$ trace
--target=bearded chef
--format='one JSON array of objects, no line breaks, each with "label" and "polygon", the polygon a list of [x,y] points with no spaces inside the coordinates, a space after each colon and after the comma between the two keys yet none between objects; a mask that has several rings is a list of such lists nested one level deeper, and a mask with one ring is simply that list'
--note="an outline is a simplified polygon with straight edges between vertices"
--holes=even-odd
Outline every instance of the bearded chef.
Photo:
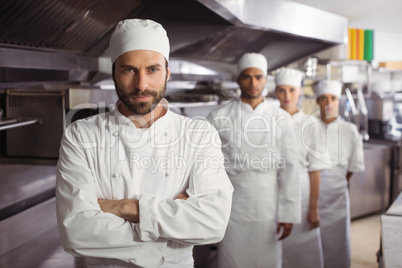
[{"label": "bearded chef", "polygon": [[228,222],[231,206],[233,188],[224,169],[219,137],[216,131],[207,121],[193,120],[169,111],[169,104],[163,97],[166,90],[166,83],[170,76],[168,65],[169,57],[169,42],[166,32],[160,24],[150,20],[129,19],[119,22],[111,36],[110,51],[113,67],[113,76],[119,101],[112,111],[74,122],[66,128],[61,144],[57,178],[56,196],[57,216],[60,234],[65,250],[75,256],[87,257],[89,267],[194,267],[192,251],[194,245],[216,243],[222,239]]},{"label": "bearded chef", "polygon": [[342,88],[342,84],[338,81],[328,80],[318,82],[316,95],[318,104],[320,109],[320,122],[319,122],[320,134],[316,142],[324,146],[318,149],[318,152],[328,152],[319,159],[327,166],[321,172],[319,203],[319,210],[321,221],[320,226],[325,268],[347,268],[351,266],[350,243],[350,213],[349,194],[347,185],[354,172],[360,172],[364,171],[364,156],[362,139],[355,125],[349,122],[343,121],[339,116],[339,100],[341,96]]},{"label": "bearded chef", "polygon": [[262,93],[267,81],[267,60],[261,53],[246,53],[241,58],[238,64],[238,77],[237,82],[241,91],[240,99],[227,104],[211,112],[207,119],[216,127],[222,140],[222,149],[224,153],[226,162],[226,169],[234,188],[232,211],[226,234],[223,240],[218,246],[218,267],[223,268],[266,267],[281,267],[282,255],[281,240],[286,238],[291,232],[293,223],[300,223],[300,199],[298,170],[299,162],[297,154],[295,136],[291,119],[288,113],[266,101]]}]

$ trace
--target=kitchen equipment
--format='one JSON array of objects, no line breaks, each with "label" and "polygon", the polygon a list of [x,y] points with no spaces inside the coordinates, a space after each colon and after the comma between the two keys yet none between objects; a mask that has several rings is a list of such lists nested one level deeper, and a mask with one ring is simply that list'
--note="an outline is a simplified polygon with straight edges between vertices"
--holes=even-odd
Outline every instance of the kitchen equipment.
[{"label": "kitchen equipment", "polygon": [[370,137],[380,139],[384,139],[388,138],[388,134],[391,130],[391,127],[389,122],[385,122],[380,120],[373,120],[369,119],[368,122],[369,126],[368,130]]},{"label": "kitchen equipment", "polygon": [[219,99],[219,97],[217,95],[213,94],[206,94],[188,93],[174,93],[176,94],[172,94],[167,97],[166,97],[169,101],[176,102],[207,102],[218,101]]},{"label": "kitchen equipment", "polygon": [[10,89],[6,90],[6,113],[8,118],[15,118],[23,123],[30,120],[20,120],[23,118],[34,118],[39,119],[39,123],[18,128],[7,129],[5,137],[7,146],[5,157],[41,158],[56,159],[58,155],[61,138],[65,127],[74,121],[92,115],[109,110],[109,106],[115,104],[118,98],[114,90],[103,90],[91,88],[69,88],[67,89]]},{"label": "kitchen equipment", "polygon": [[393,62],[389,61],[387,62],[379,62],[379,67],[381,68],[385,68],[398,70],[402,70],[402,62],[398,61],[400,62]]},{"label": "kitchen equipment", "polygon": [[389,93],[384,93],[380,96],[377,94],[373,94],[370,98],[366,99],[367,110],[368,114],[369,135],[376,138],[387,138],[390,134],[391,126],[390,121],[394,114],[394,95]]},{"label": "kitchen equipment", "polygon": [[17,118],[32,117],[41,118],[41,124],[30,125],[23,128],[7,129],[7,156],[14,156],[37,157],[53,158],[57,158],[59,145],[65,124],[65,91],[61,90],[27,90],[9,89],[6,93],[6,109],[8,117]]},{"label": "kitchen equipment", "polygon": [[376,213],[384,212],[388,207],[390,203],[391,176],[392,166],[391,168],[392,148],[387,144],[383,144],[372,142],[368,143],[364,142],[364,159],[366,168],[364,172],[358,172],[353,174],[352,178],[349,182],[350,200],[350,210],[352,219]]},{"label": "kitchen equipment", "polygon": [[[266,56],[271,70],[278,68],[335,45],[344,43],[347,36],[347,18],[292,1],[260,0],[235,1],[219,0],[180,0],[148,1],[140,0],[110,1],[89,0],[85,1],[37,1],[13,0],[1,6],[0,24],[2,27],[0,55],[1,61],[0,83],[5,87],[10,87],[10,83],[36,84],[40,82],[75,82],[91,83],[106,76],[110,77],[110,69],[101,63],[107,61],[107,50],[113,28],[119,21],[133,17],[153,20],[161,23],[169,34],[172,62],[176,59],[194,61],[214,71],[231,75],[236,72],[234,66],[243,54],[249,52],[260,52]],[[292,16],[285,20],[279,19],[287,14],[291,10]],[[184,71],[177,74],[185,76],[191,72]]]},{"label": "kitchen equipment", "polygon": [[358,106],[357,108],[360,112],[360,113],[363,117],[363,121],[361,131],[360,131],[363,138],[363,139],[367,141],[369,139],[369,135],[368,128],[369,127],[368,122],[368,111],[362,88],[360,86],[357,91]]},{"label": "kitchen equipment", "polygon": [[[354,85],[350,83],[348,84],[344,84],[344,89],[345,95],[341,96],[340,100],[340,114],[343,118],[345,120],[355,124],[361,135],[366,142],[369,138],[369,128],[368,121],[369,121],[367,105],[364,96],[362,87],[359,85]],[[352,90],[357,93],[352,95]]]},{"label": "kitchen equipment", "polygon": [[317,73],[318,63],[318,58],[316,57],[309,57],[303,64],[303,68],[307,77],[312,77],[312,78],[316,77]]},{"label": "kitchen equipment", "polygon": [[17,122],[17,119],[15,118],[1,118],[0,116],[0,126],[13,123]]},{"label": "kitchen equipment", "polygon": [[371,98],[367,99],[366,102],[368,113],[368,118],[372,120],[374,120],[389,121],[391,118],[393,114],[394,108],[394,96],[392,95],[384,95],[383,97],[379,97],[378,95],[373,94]]},{"label": "kitchen equipment", "polygon": [[381,81],[376,81],[371,83],[371,88],[373,93],[380,97],[384,97],[385,96],[394,94],[393,84],[391,80],[379,80]]}]

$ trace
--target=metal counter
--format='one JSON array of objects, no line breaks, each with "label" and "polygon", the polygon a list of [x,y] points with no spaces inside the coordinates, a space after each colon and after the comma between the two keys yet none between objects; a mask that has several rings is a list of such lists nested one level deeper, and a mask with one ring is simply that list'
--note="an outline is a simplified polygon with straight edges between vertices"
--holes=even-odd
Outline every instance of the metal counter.
[{"label": "metal counter", "polygon": [[86,264],[84,259],[74,257],[65,252],[62,247],[57,226],[55,202],[56,166],[22,165],[0,164],[0,263],[0,267],[30,267],[53,268],[85,268]]},{"label": "metal counter", "polygon": [[354,173],[351,178],[349,183],[350,197],[350,203],[351,217],[352,219],[375,213],[384,212],[389,205],[390,195],[391,173],[391,147],[387,145],[377,144],[370,144],[364,143],[364,150],[365,172]]},{"label": "metal counter", "polygon": [[60,241],[56,218],[55,207],[55,198],[52,198],[0,222],[0,267],[29,267],[52,268],[87,268],[85,259],[74,257],[64,251]]},{"label": "metal counter", "polygon": [[401,149],[402,143],[401,139],[397,138],[393,139],[373,139],[371,138],[367,144],[372,145],[383,145],[387,146],[391,149],[390,168],[391,166],[390,185],[390,189],[389,204],[391,204],[397,197],[402,190],[402,151]]},{"label": "metal counter", "polygon": [[50,198],[55,195],[56,173],[56,166],[15,165],[5,164],[0,164],[1,175],[0,178],[0,221],[18,213]]},{"label": "metal counter", "polygon": [[402,255],[400,254],[402,246],[402,232],[401,228],[402,224],[402,193],[400,193],[385,214],[381,216],[381,248],[379,254],[379,259],[380,267],[402,267]]}]

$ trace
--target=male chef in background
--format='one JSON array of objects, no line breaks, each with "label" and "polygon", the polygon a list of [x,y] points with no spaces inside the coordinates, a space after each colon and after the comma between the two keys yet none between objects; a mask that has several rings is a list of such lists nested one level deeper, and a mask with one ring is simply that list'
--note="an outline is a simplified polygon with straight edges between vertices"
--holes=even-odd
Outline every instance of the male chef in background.
[{"label": "male chef in background", "polygon": [[230,214],[233,189],[224,168],[219,136],[216,131],[208,122],[192,120],[169,111],[169,103],[163,98],[170,73],[168,68],[169,54],[169,42],[165,29],[159,24],[150,20],[130,19],[118,23],[111,37],[110,52],[113,65],[113,77],[119,100],[112,111],[74,122],[66,128],[61,144],[57,178],[56,196],[57,216],[60,234],[65,250],[75,256],[86,256],[89,266],[104,267],[194,267],[192,250],[194,245],[214,243],[222,240]]},{"label": "male chef in background", "polygon": [[241,91],[240,99],[232,102],[211,112],[207,119],[216,127],[222,140],[222,147],[227,163],[226,169],[234,188],[232,210],[227,230],[224,239],[218,246],[218,268],[281,267],[282,254],[281,247],[281,240],[285,238],[291,233],[292,223],[299,223],[301,219],[301,212],[298,171],[298,165],[299,161],[296,149],[297,148],[291,118],[285,111],[268,103],[261,94],[266,84],[267,68],[266,58],[262,54],[254,53],[245,53],[238,63],[238,81]]}]

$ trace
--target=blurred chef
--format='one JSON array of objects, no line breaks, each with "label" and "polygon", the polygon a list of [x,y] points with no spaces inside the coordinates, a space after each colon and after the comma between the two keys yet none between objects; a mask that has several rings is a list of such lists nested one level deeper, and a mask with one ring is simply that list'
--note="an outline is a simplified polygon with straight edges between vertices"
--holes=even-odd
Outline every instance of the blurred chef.
[{"label": "blurred chef", "polygon": [[354,172],[359,172],[364,171],[364,159],[362,139],[355,125],[351,123],[343,121],[338,115],[339,105],[339,100],[342,90],[342,85],[339,81],[325,80],[318,83],[316,95],[318,104],[320,109],[320,138],[316,141],[325,146],[318,151],[329,153],[325,156],[321,157],[321,159],[327,167],[321,171],[320,191],[319,200],[319,210],[321,222],[321,234],[324,259],[324,267],[329,268],[345,268],[350,267],[351,263],[350,248],[350,216],[348,182]]},{"label": "blurred chef", "polygon": [[233,188],[222,164],[223,157],[217,131],[205,120],[192,120],[169,111],[169,105],[163,97],[170,74],[168,67],[169,53],[169,41],[165,30],[160,24],[150,20],[131,19],[119,22],[111,36],[110,49],[113,66],[113,76],[119,101],[112,111],[74,122],[66,129],[61,143],[56,192],[57,217],[61,237],[65,250],[73,255],[86,257],[90,267],[144,267],[189,268],[194,266],[192,251],[194,245],[216,243],[222,239],[229,217]]},{"label": "blurred chef", "polygon": [[317,133],[313,130],[319,130],[313,125],[307,128],[306,123],[310,116],[302,112],[298,105],[301,93],[301,89],[303,73],[295,69],[285,68],[275,75],[275,79],[276,87],[275,92],[277,97],[280,102],[280,107],[286,111],[291,115],[294,127],[300,164],[299,171],[299,175],[301,186],[302,214],[302,219],[301,224],[294,224],[291,235],[283,241],[283,267],[294,268],[292,267],[309,268],[313,267],[318,268],[323,267],[323,261],[321,241],[319,225],[320,225],[320,219],[318,211],[318,204],[321,162],[314,156],[309,151],[305,146],[306,144],[311,146],[315,141]]},{"label": "blurred chef", "polygon": [[218,268],[281,267],[282,251],[281,240],[286,238],[291,232],[293,223],[299,223],[301,218],[298,170],[299,161],[297,154],[294,130],[289,114],[278,107],[269,104],[262,95],[263,90],[266,84],[267,68],[267,62],[264,55],[256,53],[246,53],[241,58],[238,64],[238,77],[237,82],[241,90],[241,98],[211,112],[207,119],[218,129],[222,142],[222,148],[227,162],[226,169],[234,188],[232,210],[227,230],[223,240],[218,246]]}]

